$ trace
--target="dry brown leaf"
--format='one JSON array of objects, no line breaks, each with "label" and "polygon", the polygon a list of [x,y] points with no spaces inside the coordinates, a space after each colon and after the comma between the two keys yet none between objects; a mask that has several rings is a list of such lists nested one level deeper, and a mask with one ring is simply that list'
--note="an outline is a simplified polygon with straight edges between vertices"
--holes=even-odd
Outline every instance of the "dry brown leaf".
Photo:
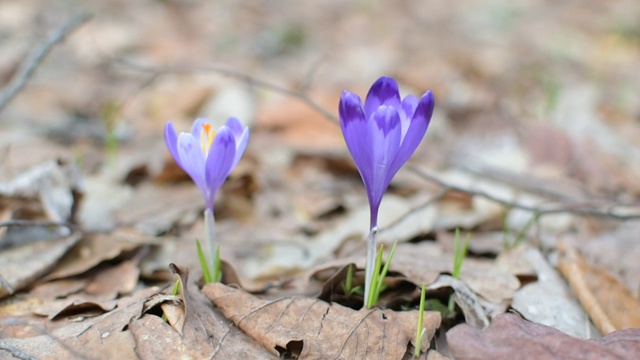
[{"label": "dry brown leaf", "polygon": [[[274,101],[267,105],[263,105],[257,112],[258,118],[256,123],[257,127],[279,132],[281,138],[293,147],[306,151],[331,151],[344,145],[339,126],[318,112],[299,100],[292,97],[281,97],[279,101]],[[324,108],[335,108],[338,103],[339,91],[330,93],[319,93],[311,96]]]},{"label": "dry brown leaf", "polygon": [[[410,280],[417,284],[431,284],[442,273],[452,273],[453,267],[453,254],[444,254],[436,249],[434,245],[428,242],[423,242],[416,244],[399,244],[391,265],[391,270],[401,272]],[[460,277],[472,290],[485,299],[494,303],[501,303],[506,300],[510,300],[520,284],[516,277],[500,269],[494,261],[467,257],[463,263]]]},{"label": "dry brown leaf", "polygon": [[[79,299],[73,299],[61,309],[49,315],[50,320],[57,320],[66,317],[73,317],[77,320],[89,317],[94,317],[103,314],[112,310],[117,306],[117,301],[112,300],[108,300],[100,302],[94,301],[86,301]],[[39,310],[35,312],[42,314]]]},{"label": "dry brown leaf", "polygon": [[88,294],[95,296],[100,296],[104,298],[115,298],[119,295],[126,295],[132,292],[138,283],[140,272],[137,260],[126,260],[112,267],[101,269],[92,279],[84,290]]},{"label": "dry brown leaf", "polygon": [[78,241],[80,234],[76,233],[68,237],[54,240],[42,241],[13,248],[0,252],[0,299],[31,284],[47,273]]},{"label": "dry brown leaf", "polygon": [[619,281],[604,269],[588,264],[577,251],[565,242],[560,244],[559,248],[563,257],[557,266],[570,284],[574,292],[600,332],[605,335],[617,330],[632,328],[640,328],[640,304]]},{"label": "dry brown leaf", "polygon": [[[406,352],[408,344],[414,340],[416,328],[418,311],[397,312],[389,310],[371,309],[356,311],[337,304],[330,304],[316,299],[303,297],[283,298],[272,302],[260,299],[241,290],[216,283],[206,285],[203,291],[234,324],[259,342],[273,354],[295,356],[303,358],[388,359],[401,359]],[[440,314],[435,312],[425,312],[425,332],[423,342],[425,351],[440,323]]]},{"label": "dry brown leaf", "polygon": [[44,279],[47,280],[58,279],[81,274],[93,268],[104,261],[113,259],[125,252],[131,251],[144,245],[156,244],[156,239],[124,228],[115,231],[109,234],[90,234],[86,236],[61,260],[59,265]]},{"label": "dry brown leaf", "polygon": [[[82,319],[82,321],[68,322],[58,322],[59,326],[52,330],[39,324],[38,319],[33,320],[2,319],[2,331],[10,330],[15,338],[3,338],[3,340],[19,349],[23,352],[39,359],[63,359],[72,358],[82,359],[86,358],[97,359],[135,359],[134,342],[130,332],[126,328],[130,319],[139,316],[142,311],[144,303],[148,297],[158,292],[158,288],[150,287],[118,300],[116,308],[109,312],[96,317]],[[21,339],[17,334],[26,334]]]},{"label": "dry brown leaf", "polygon": [[638,246],[638,235],[640,232],[640,224],[631,221],[622,223],[612,231],[603,233],[584,242],[581,241],[576,247],[580,248],[580,253],[584,256],[586,261],[591,264],[602,267],[617,277],[621,279],[623,283],[636,298],[640,300],[640,282],[637,277],[640,272],[640,246]]},{"label": "dry brown leaf", "polygon": [[507,313],[497,316],[490,326],[484,330],[480,330],[465,324],[458,325],[449,331],[446,336],[452,355],[455,359],[542,359],[634,359],[640,352],[640,329],[631,329],[619,331],[597,340],[582,340],[567,335],[553,328],[525,321],[519,316]]},{"label": "dry brown leaf", "polygon": [[[187,271],[171,264],[171,270],[179,276],[181,281],[181,294],[183,301],[177,305],[171,305],[165,301],[165,305],[182,307],[184,316],[172,326],[168,324],[158,316],[147,314],[137,319],[132,319],[129,325],[136,342],[135,349],[137,356],[143,359],[175,359],[180,358],[203,359],[267,359],[274,358],[257,343],[235,328],[215,310],[211,307],[210,303],[194,285],[189,283]],[[160,345],[157,340],[159,333],[163,340]]]}]

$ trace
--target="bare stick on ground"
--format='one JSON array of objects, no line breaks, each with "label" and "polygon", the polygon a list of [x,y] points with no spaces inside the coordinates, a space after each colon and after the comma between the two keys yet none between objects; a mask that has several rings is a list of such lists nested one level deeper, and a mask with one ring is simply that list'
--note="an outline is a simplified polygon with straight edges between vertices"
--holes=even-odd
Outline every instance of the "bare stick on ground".
[{"label": "bare stick on ground", "polygon": [[0,111],[2,111],[6,106],[19,92],[25,85],[32,76],[35,70],[54,46],[62,41],[70,33],[90,18],[89,13],[81,13],[73,17],[59,28],[52,31],[42,43],[37,45],[30,51],[25,59],[20,66],[17,72],[12,78],[8,84],[0,93]]}]

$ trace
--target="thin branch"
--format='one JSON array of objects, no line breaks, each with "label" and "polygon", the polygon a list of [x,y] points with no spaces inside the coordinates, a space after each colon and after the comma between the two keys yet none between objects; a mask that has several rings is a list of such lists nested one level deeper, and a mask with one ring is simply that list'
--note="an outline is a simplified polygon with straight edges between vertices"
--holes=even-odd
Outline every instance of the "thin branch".
[{"label": "thin branch", "polygon": [[444,197],[451,189],[447,187],[443,187],[440,191],[423,203],[409,210],[401,216],[380,230],[379,233],[383,233],[391,229],[401,223],[406,218],[415,213],[436,203]]},{"label": "thin branch", "polygon": [[[540,216],[544,215],[562,213],[570,213],[605,218],[610,218],[618,220],[623,220],[640,219],[640,206],[620,206],[616,204],[605,206],[597,206],[587,203],[575,203],[568,205],[559,205],[547,208],[535,206],[525,205],[517,202],[504,200],[489,193],[479,190],[474,190],[450,184],[425,171],[407,163],[406,168],[423,179],[448,189],[482,197],[508,207],[534,212],[538,212]],[[634,213],[628,214],[620,213],[628,210],[635,210]]]},{"label": "thin branch", "polygon": [[11,220],[0,222],[0,227],[13,227],[11,226],[20,227],[42,227],[59,226],[68,228],[74,230],[75,225],[66,222],[44,221],[40,221],[17,219],[13,219],[15,220]]},{"label": "thin branch", "polygon": [[90,18],[89,13],[80,13],[72,18],[61,27],[51,32],[43,42],[32,49],[22,63],[20,67],[9,83],[0,94],[0,111],[2,111],[6,106],[19,92],[25,85],[32,76],[38,66],[55,45],[63,41],[66,36]]},{"label": "thin branch", "polygon": [[14,357],[18,359],[25,360],[37,360],[37,358],[33,356],[28,354],[17,348],[7,342],[0,340],[0,350],[2,350],[6,351],[12,355]]},{"label": "thin branch", "polygon": [[280,94],[293,97],[299,100],[328,119],[335,123],[340,122],[336,116],[308,97],[305,92],[296,91],[265,81],[257,79],[245,73],[223,67],[211,66],[180,66],[158,67],[148,66],[121,59],[116,59],[116,61],[136,70],[153,73],[159,75],[170,73],[197,73],[201,72],[210,73],[214,73],[236,79],[250,85],[270,90]]}]

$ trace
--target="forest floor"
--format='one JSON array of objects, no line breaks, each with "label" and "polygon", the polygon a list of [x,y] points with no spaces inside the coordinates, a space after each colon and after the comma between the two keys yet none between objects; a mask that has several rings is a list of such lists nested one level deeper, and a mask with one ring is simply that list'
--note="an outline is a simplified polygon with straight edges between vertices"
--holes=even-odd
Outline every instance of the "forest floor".
[{"label": "forest floor", "polygon": [[[636,1],[513,2],[505,0],[413,2],[274,1],[118,0],[87,2],[69,1],[3,0],[0,5],[0,358],[30,359],[270,359],[408,359],[414,356],[421,286],[428,288],[420,359],[498,359],[635,359],[640,351],[640,3]],[[364,97],[373,82],[384,75],[397,79],[402,95],[434,91],[435,111],[423,143],[394,178],[381,204],[379,241],[388,249],[398,242],[378,308],[362,309],[362,296],[342,291],[348,269],[353,266],[355,285],[363,281],[369,214],[366,192],[343,139],[338,121],[338,100],[345,89]],[[187,131],[199,115],[220,125],[233,115],[252,129],[246,153],[218,193],[215,213],[223,263],[223,282],[204,285],[194,242],[204,237],[203,200],[198,188],[175,163],[164,143],[163,128],[170,119],[178,131]],[[471,239],[459,276],[453,276],[455,229]],[[177,295],[171,295],[175,279],[183,279]]]}]

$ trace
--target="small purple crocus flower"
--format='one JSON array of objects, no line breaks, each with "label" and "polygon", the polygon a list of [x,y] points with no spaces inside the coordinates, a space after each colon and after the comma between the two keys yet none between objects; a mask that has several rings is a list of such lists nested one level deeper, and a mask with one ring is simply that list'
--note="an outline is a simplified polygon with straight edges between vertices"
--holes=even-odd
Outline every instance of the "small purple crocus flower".
[{"label": "small purple crocus flower", "polygon": [[431,90],[424,93],[420,99],[410,94],[401,100],[396,81],[389,77],[381,77],[371,87],[363,105],[359,96],[345,90],[342,94],[339,105],[339,114],[341,127],[346,144],[354,160],[365,186],[370,206],[370,233],[368,243],[367,269],[365,288],[365,302],[368,297],[368,289],[370,285],[375,249],[375,234],[377,230],[378,212],[382,198],[393,177],[414,152],[426,133],[434,108],[434,98]]},{"label": "small purple crocus flower", "polygon": [[208,261],[210,268],[214,270],[214,281],[218,281],[220,267],[216,260],[218,251],[214,228],[215,222],[213,213],[216,194],[230,173],[240,160],[246,148],[249,135],[249,129],[241,124],[237,118],[231,116],[225,124],[216,131],[206,118],[199,118],[195,120],[190,133],[183,132],[177,135],[171,122],[166,123],[164,134],[166,144],[175,161],[192,179],[202,192],[205,201],[206,209],[204,213],[205,221],[205,232],[209,257]]},{"label": "small purple crocus flower", "polygon": [[249,131],[247,127],[243,127],[237,118],[231,116],[226,123],[216,131],[206,118],[199,118],[195,120],[190,133],[183,132],[177,135],[171,122],[167,122],[164,133],[166,144],[175,161],[192,179],[200,189],[203,195],[207,209],[213,210],[216,193],[244,153],[248,141]]}]

